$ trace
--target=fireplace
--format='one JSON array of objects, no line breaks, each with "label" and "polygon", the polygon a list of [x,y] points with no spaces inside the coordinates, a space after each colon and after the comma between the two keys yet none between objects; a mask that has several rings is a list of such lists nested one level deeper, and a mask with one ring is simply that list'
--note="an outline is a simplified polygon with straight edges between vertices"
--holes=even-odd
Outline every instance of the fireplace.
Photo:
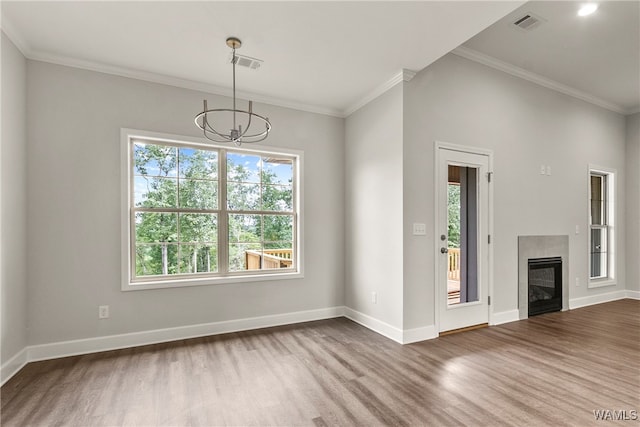
[{"label": "fireplace", "polygon": [[[529,300],[529,260],[536,260],[554,258],[561,261],[560,267],[561,274],[558,274],[558,270],[554,268],[554,283],[557,276],[560,281],[561,287],[559,291],[554,293],[561,296],[561,303],[560,310],[568,310],[569,306],[569,235],[540,235],[538,236],[518,236],[518,313],[519,319],[527,319],[530,313]],[[536,313],[536,306],[530,314],[541,314],[542,310]],[[539,304],[544,304],[544,299]],[[547,269],[546,274],[550,273]],[[534,270],[540,270],[535,267]]]},{"label": "fireplace", "polygon": [[528,315],[532,316],[544,313],[562,310],[562,257],[552,257],[550,258],[536,258],[528,260]]}]

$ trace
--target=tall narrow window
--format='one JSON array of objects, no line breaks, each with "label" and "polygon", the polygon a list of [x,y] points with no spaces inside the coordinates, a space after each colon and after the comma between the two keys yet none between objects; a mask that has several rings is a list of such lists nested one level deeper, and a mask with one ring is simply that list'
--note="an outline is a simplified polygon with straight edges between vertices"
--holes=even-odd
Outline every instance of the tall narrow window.
[{"label": "tall narrow window", "polygon": [[589,176],[590,212],[589,256],[590,280],[590,285],[607,284],[614,276],[614,206],[613,202],[614,190],[614,174],[610,171],[591,169]]},{"label": "tall narrow window", "polygon": [[126,135],[123,159],[126,169],[127,215],[125,233],[128,271],[123,289],[140,289],[226,282],[295,274],[300,273],[299,210],[299,177],[300,154],[293,153],[220,147],[209,144]]}]

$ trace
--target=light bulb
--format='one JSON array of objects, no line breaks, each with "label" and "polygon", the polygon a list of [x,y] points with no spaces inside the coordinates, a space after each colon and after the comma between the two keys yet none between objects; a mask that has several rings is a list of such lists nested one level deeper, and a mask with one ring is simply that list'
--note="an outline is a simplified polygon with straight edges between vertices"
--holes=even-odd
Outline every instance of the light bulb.
[{"label": "light bulb", "polygon": [[594,3],[589,3],[584,5],[579,9],[578,14],[580,16],[586,16],[591,14],[595,12],[598,8],[598,4]]}]

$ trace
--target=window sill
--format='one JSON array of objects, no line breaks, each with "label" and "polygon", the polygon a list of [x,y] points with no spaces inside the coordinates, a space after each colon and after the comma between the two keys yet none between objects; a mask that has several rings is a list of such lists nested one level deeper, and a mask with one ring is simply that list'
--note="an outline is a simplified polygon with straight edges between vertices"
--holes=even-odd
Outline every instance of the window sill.
[{"label": "window sill", "polygon": [[615,279],[609,278],[604,278],[600,279],[590,279],[588,284],[588,288],[597,288],[611,286],[615,286],[617,283]]},{"label": "window sill", "polygon": [[182,279],[178,280],[152,280],[136,282],[125,281],[122,287],[122,291],[131,291],[157,289],[178,288],[224,284],[242,283],[280,280],[301,279],[305,277],[302,272],[289,272],[288,273],[268,274],[262,274],[239,276],[211,277]]}]

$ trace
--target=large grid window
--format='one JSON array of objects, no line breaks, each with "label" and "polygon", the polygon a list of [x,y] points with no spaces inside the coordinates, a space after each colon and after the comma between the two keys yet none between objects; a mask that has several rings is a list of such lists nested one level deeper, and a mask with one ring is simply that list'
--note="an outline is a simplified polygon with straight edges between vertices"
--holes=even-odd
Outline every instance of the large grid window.
[{"label": "large grid window", "polygon": [[175,286],[222,282],[226,279],[257,278],[298,272],[298,177],[299,155],[226,148],[193,142],[182,142],[127,136],[128,228],[128,277],[126,289]]},{"label": "large grid window", "polygon": [[614,175],[610,172],[591,170],[589,176],[590,211],[589,262],[591,284],[613,279],[614,264],[613,251],[613,227],[614,223],[613,186]]}]

